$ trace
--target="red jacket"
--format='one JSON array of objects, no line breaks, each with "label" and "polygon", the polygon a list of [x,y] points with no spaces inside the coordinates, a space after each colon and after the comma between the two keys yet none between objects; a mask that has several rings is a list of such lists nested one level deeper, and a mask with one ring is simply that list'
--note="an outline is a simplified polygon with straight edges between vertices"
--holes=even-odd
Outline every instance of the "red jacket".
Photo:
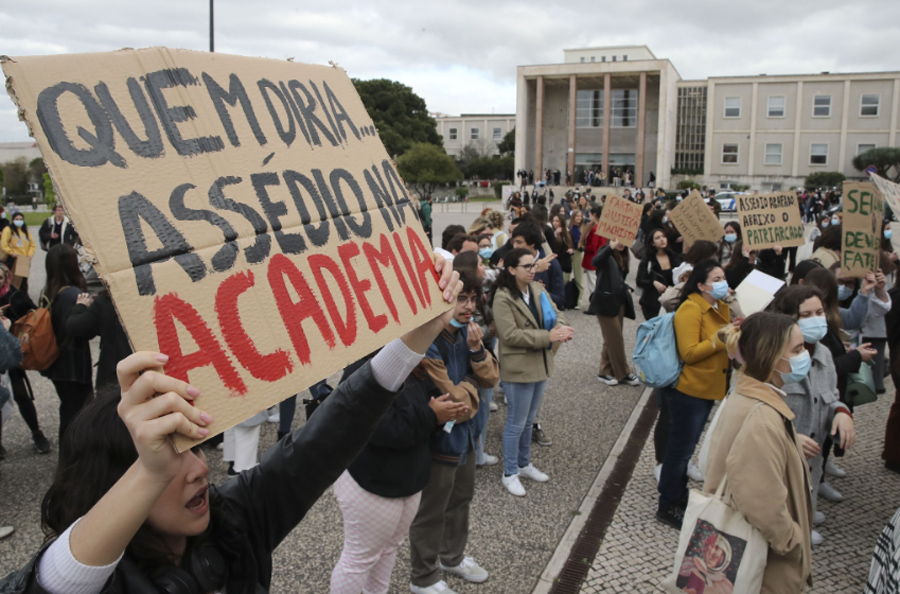
[{"label": "red jacket", "polygon": [[596,225],[590,229],[585,239],[584,246],[584,254],[582,262],[582,266],[585,270],[596,271],[592,263],[592,262],[597,252],[608,243],[607,238],[597,235],[596,230],[597,226]]}]

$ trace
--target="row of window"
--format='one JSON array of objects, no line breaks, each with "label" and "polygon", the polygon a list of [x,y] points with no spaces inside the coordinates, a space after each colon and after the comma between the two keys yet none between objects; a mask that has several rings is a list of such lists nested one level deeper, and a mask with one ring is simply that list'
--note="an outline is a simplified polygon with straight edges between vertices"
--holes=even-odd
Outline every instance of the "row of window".
[{"label": "row of window", "polygon": [[[828,159],[829,145],[826,143],[810,143],[809,165],[828,165]],[[767,143],[765,146],[765,152],[764,161],[765,165],[782,165],[783,161],[783,144],[779,143]],[[722,149],[721,164],[734,165],[739,164],[739,144],[735,143],[724,143]],[[857,155],[861,154],[876,147],[876,144],[867,144],[861,143],[857,145]]]},{"label": "row of window", "polygon": [[[610,57],[612,62],[616,62],[618,57],[614,55]],[[596,57],[591,55],[590,60],[591,64],[592,63],[596,62]],[[622,61],[628,61],[628,55],[622,55]],[[581,64],[586,62],[586,58],[582,56],[580,59]],[[601,62],[606,62],[606,56],[601,56]]]},{"label": "row of window", "polygon": [[[492,131],[492,139],[498,142],[502,140],[502,129],[499,127],[494,127]],[[480,128],[474,127],[470,129],[469,140],[480,140]],[[448,128],[448,140],[458,140],[458,128]]]},{"label": "row of window", "polygon": [[[576,126],[580,128],[602,128],[604,115],[604,90],[578,90],[576,98]],[[638,98],[638,91],[634,89],[612,89],[611,94],[612,101],[610,106],[611,128],[626,128],[635,127],[637,122]]]},{"label": "row of window", "polygon": [[[860,100],[859,117],[878,117],[880,109],[880,94],[862,94]],[[832,95],[815,95],[813,100],[812,117],[822,118],[831,117]],[[786,96],[769,96],[767,102],[767,118],[783,118],[786,114]],[[728,119],[736,119],[741,117],[741,97],[724,97],[724,117]]]}]

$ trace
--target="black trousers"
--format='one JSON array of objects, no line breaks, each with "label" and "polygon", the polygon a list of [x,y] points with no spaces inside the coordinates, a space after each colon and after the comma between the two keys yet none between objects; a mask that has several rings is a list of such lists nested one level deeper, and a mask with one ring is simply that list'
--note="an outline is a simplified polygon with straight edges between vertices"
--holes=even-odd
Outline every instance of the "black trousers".
[{"label": "black trousers", "polygon": [[60,447],[62,449],[63,437],[66,430],[71,422],[87,401],[91,394],[93,389],[91,383],[84,383],[68,381],[52,380],[60,401],[59,412],[59,431],[58,436]]}]

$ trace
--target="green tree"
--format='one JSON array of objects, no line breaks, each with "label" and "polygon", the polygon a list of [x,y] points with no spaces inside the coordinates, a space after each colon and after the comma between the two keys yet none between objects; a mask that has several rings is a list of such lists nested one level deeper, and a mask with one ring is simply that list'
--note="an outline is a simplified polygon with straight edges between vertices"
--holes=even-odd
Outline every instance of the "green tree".
[{"label": "green tree", "polygon": [[508,131],[501,141],[497,145],[500,155],[512,155],[515,151],[515,128]]},{"label": "green tree", "polygon": [[56,201],[56,196],[49,173],[43,173],[44,202],[49,206],[51,210],[55,207]]},{"label": "green tree", "polygon": [[46,167],[42,158],[38,157],[30,161],[28,165],[28,182],[40,184],[43,179],[43,175],[47,173]]},{"label": "green tree", "polygon": [[683,190],[687,189],[694,190],[701,190],[701,186],[692,179],[685,179],[678,182],[677,186],[676,186],[678,190]]},{"label": "green tree", "polygon": [[437,131],[436,121],[428,113],[425,101],[409,87],[399,82],[386,79],[361,80],[351,79],[390,156],[395,158],[407,151],[415,143],[428,143],[439,147],[443,147],[443,140]]},{"label": "green tree", "polygon": [[871,149],[853,158],[852,165],[859,171],[863,172],[868,166],[875,166],[877,170],[878,175],[900,184],[900,148],[894,147],[882,147]]},{"label": "green tree", "polygon": [[17,196],[26,196],[28,180],[29,170],[27,162],[23,156],[15,160],[0,164],[0,168],[4,174],[4,180],[2,184],[6,191],[7,200]]},{"label": "green tree", "polygon": [[846,178],[844,174],[840,172],[834,171],[829,172],[825,171],[811,173],[805,178],[804,187],[808,189],[814,189],[824,187],[829,187],[840,186]]},{"label": "green tree", "polygon": [[462,179],[462,174],[453,159],[444,152],[443,148],[432,144],[420,142],[414,144],[396,160],[397,168],[405,183],[411,186],[421,199],[432,193],[440,185],[455,182]]}]

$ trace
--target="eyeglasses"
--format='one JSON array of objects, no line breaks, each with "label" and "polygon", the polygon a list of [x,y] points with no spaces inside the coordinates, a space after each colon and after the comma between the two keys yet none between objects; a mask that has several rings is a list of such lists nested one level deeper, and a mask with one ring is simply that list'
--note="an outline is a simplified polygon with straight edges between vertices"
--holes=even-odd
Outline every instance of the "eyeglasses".
[{"label": "eyeglasses", "polygon": [[530,264],[519,265],[516,267],[520,267],[523,268],[527,271],[534,271],[537,265],[537,263],[532,263]]},{"label": "eyeglasses", "polygon": [[477,305],[478,301],[477,295],[468,296],[468,295],[461,294],[457,296],[457,301],[459,304],[464,306],[470,303]]}]

